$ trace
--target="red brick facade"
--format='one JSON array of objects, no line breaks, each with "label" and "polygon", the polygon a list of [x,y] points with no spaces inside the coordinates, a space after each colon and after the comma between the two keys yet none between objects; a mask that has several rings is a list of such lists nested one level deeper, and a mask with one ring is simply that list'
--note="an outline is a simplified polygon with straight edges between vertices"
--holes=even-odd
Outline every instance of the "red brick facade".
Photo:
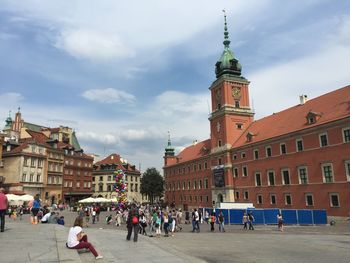
[{"label": "red brick facade", "polygon": [[308,101],[303,95],[300,104],[258,120],[254,121],[249,102],[249,82],[240,75],[240,65],[227,64],[224,56],[228,56],[228,45],[225,45],[225,50],[217,65],[217,78],[211,86],[212,112],[209,118],[211,133],[211,138],[186,148],[177,155],[164,154],[165,197],[166,201],[184,207],[209,207],[218,202],[246,202],[253,203],[255,207],[260,208],[326,209],[328,214],[334,216],[347,216],[350,211],[350,144],[350,85]]}]

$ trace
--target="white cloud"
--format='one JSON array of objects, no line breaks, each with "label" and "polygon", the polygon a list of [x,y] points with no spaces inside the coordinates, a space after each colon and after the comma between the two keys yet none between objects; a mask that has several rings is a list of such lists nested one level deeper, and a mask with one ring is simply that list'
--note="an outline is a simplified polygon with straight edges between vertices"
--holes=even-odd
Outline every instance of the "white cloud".
[{"label": "white cloud", "polygon": [[[165,117],[177,116],[183,118],[187,118],[188,114],[192,115],[208,113],[208,109],[207,102],[210,101],[209,92],[202,94],[190,94],[178,91],[173,90],[169,90],[164,92],[156,97],[155,102],[151,110],[153,113],[157,109],[162,109],[156,113],[162,115]],[[186,116],[182,115],[186,113]]]},{"label": "white cloud", "polygon": [[58,48],[64,50],[71,55],[78,58],[84,58],[96,61],[102,61],[106,60],[110,61],[116,59],[128,57],[132,57],[134,55],[134,51],[132,50],[126,45],[115,35],[108,33],[104,33],[100,31],[95,31],[83,29],[78,29],[76,30],[69,30],[61,32],[57,38],[55,45]]},{"label": "white cloud", "polygon": [[[208,30],[208,26],[223,22],[222,7],[226,8],[230,18],[246,13],[257,12],[266,4],[267,0],[231,1],[224,0],[210,1],[197,0],[189,1],[184,0],[170,1],[159,0],[141,1],[132,0],[127,2],[123,1],[108,0],[101,2],[84,0],[60,1],[45,1],[29,0],[19,3],[15,1],[4,0],[0,8],[14,13],[13,23],[19,23],[36,24],[47,29],[53,34],[58,34],[54,45],[77,58],[85,58],[95,61],[109,61],[116,59],[127,58],[136,54],[142,55],[151,52],[158,52],[166,47],[174,46],[200,32]],[[200,15],[195,15],[198,9],[200,5]],[[246,19],[242,17],[239,21]]]},{"label": "white cloud", "polygon": [[343,19],[342,23],[329,41],[325,43],[319,50],[319,52],[296,59],[276,66],[265,68],[257,72],[254,72],[251,76],[247,76],[251,82],[250,88],[251,96],[254,101],[257,118],[271,114],[295,105],[299,103],[299,95],[306,94],[310,99],[350,84],[350,76],[348,66],[350,55],[350,40],[348,36],[350,21],[350,16]]},{"label": "white cloud", "polygon": [[93,89],[85,91],[82,95],[85,98],[92,101],[96,101],[102,103],[134,103],[136,99],[134,95],[128,93],[123,91],[111,88],[106,88],[108,89]]}]

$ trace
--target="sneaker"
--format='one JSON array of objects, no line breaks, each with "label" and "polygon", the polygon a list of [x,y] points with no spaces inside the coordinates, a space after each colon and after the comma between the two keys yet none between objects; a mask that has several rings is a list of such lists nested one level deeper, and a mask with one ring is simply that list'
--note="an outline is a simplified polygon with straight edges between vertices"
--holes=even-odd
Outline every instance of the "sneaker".
[{"label": "sneaker", "polygon": [[98,260],[99,259],[103,259],[103,256],[101,255],[99,255],[94,259]]}]

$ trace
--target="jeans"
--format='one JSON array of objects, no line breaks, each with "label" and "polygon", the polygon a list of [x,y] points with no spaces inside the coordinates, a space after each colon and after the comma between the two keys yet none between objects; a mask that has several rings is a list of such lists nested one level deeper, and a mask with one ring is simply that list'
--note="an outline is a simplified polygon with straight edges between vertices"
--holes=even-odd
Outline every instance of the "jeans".
[{"label": "jeans", "polygon": [[0,210],[0,224],[1,232],[4,232],[5,222],[5,218],[6,210]]},{"label": "jeans", "polygon": [[199,221],[195,221],[195,227],[197,230],[197,232],[201,232],[200,231]]},{"label": "jeans", "polygon": [[219,231],[222,232],[220,231],[225,232],[224,223],[225,222],[219,222]]}]

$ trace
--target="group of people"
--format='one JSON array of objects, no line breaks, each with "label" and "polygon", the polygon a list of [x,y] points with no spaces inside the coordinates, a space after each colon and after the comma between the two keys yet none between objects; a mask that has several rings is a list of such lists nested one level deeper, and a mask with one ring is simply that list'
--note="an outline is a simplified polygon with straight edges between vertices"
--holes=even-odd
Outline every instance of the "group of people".
[{"label": "group of people", "polygon": [[248,224],[249,226],[249,230],[254,230],[254,226],[253,224],[255,220],[254,216],[253,216],[252,212],[248,212],[250,213],[244,213],[242,220],[243,225],[243,229],[246,230],[248,229]]}]

